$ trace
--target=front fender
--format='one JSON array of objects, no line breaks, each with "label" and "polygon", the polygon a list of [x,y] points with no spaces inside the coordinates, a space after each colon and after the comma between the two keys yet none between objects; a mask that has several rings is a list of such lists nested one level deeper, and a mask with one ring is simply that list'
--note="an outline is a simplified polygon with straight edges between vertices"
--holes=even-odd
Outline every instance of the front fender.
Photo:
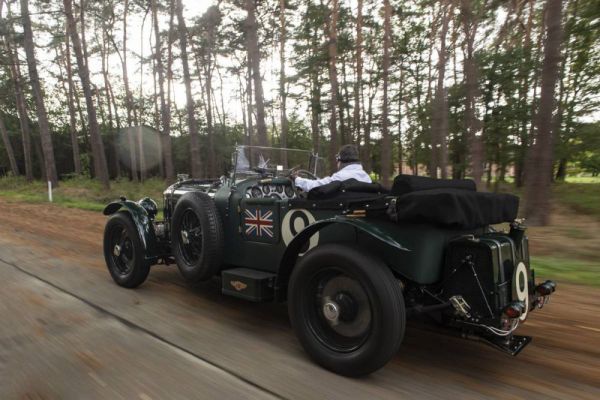
[{"label": "front fender", "polygon": [[146,255],[146,258],[151,258],[156,255],[152,253],[156,247],[156,239],[152,223],[146,210],[136,202],[121,199],[123,200],[111,202],[104,208],[103,213],[105,215],[111,215],[123,209],[125,212],[129,213],[136,227]]},{"label": "front fender", "polygon": [[374,225],[368,223],[363,220],[340,215],[331,218],[320,220],[308,226],[295,236],[289,244],[281,260],[276,283],[276,291],[281,293],[279,299],[283,300],[281,297],[284,290],[282,291],[286,286],[301,249],[306,242],[314,234],[327,226],[334,224],[338,224],[349,225],[387,245],[401,251],[410,251],[392,237]]}]

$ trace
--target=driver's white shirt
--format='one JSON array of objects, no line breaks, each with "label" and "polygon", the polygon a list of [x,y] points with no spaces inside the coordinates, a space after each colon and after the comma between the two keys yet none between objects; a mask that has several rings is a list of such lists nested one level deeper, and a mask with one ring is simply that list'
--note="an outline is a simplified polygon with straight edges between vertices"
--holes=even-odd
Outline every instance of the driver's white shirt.
[{"label": "driver's white shirt", "polygon": [[362,165],[357,163],[348,165],[330,176],[315,180],[298,177],[295,180],[295,185],[304,191],[307,192],[316,187],[321,186],[336,181],[343,181],[354,178],[358,181],[368,183],[372,183],[370,176],[364,171]]}]

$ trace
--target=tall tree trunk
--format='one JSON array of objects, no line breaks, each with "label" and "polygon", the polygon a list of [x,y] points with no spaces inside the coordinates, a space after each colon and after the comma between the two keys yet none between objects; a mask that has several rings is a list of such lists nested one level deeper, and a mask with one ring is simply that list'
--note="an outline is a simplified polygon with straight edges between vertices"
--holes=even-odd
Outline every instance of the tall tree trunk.
[{"label": "tall tree trunk", "polygon": [[[425,104],[430,104],[432,97],[433,65],[432,59],[435,46],[437,30],[436,5],[439,2],[433,2],[431,9],[431,15],[432,25],[431,30],[429,36],[430,45],[428,49],[428,60],[427,65],[428,69],[427,76],[427,90],[426,95]],[[445,2],[440,2],[442,9]]]},{"label": "tall tree trunk", "polygon": [[163,140],[160,128],[161,124],[160,110],[159,101],[159,93],[157,77],[157,69],[155,57],[153,57],[152,62],[153,91],[153,105],[154,109],[153,116],[153,125],[158,132],[158,136],[155,138],[158,152],[159,166],[159,174],[161,178],[165,179],[164,160],[162,146],[162,140]]},{"label": "tall tree trunk", "polygon": [[[121,171],[118,148],[118,144],[116,138],[121,128],[120,117],[119,117],[117,105],[108,72],[110,54],[107,36],[108,36],[108,32],[103,24],[102,31],[102,51],[105,56],[105,65],[102,71],[109,110],[110,126],[111,131],[110,140],[111,141],[110,148],[113,155],[113,165],[117,177],[121,177]],[[115,132],[112,120],[113,114],[117,129]],[[111,103],[114,111],[114,115],[111,109]]]},{"label": "tall tree trunk", "polygon": [[251,145],[256,144],[254,135],[253,114],[252,108],[253,100],[252,74],[250,62],[250,53],[251,52],[247,51],[246,76],[246,83],[247,105],[248,129],[248,133],[246,145]]},{"label": "tall tree trunk", "polygon": [[170,151],[173,167],[173,175],[176,175],[174,156],[172,148],[172,141],[170,135],[172,119],[171,114],[171,91],[173,76],[173,70],[172,66],[173,62],[173,44],[175,40],[176,34],[174,27],[175,9],[175,2],[170,1],[169,20],[169,26],[168,35],[167,54],[166,77],[167,82],[166,95],[166,108],[167,120],[163,119],[164,128],[170,134],[165,138],[169,141],[168,146],[172,150]]},{"label": "tall tree trunk", "polygon": [[[556,172],[555,179],[563,182],[566,178],[569,153],[567,150],[571,136],[571,131],[573,126],[576,103],[579,96],[581,72],[581,68],[577,68],[573,72],[573,64],[579,64],[573,61],[575,49],[571,37],[575,25],[578,18],[579,4],[578,0],[574,0],[567,5],[565,12],[566,18],[564,30],[565,34],[563,41],[565,43],[559,76],[559,91],[557,111],[554,118],[553,137],[557,140],[560,145],[560,156]],[[573,95],[570,99],[570,94],[565,87],[568,83],[573,89]],[[565,83],[567,64],[570,65],[570,73]]]},{"label": "tall tree trunk", "polygon": [[93,99],[90,80],[89,71],[85,60],[81,43],[76,28],[76,24],[72,10],[72,0],[63,0],[63,3],[69,31],[78,66],[78,71],[81,81],[86,103],[88,118],[91,146],[94,164],[95,175],[107,190],[110,186],[105,152],[96,115],[96,110]]},{"label": "tall tree trunk", "polygon": [[[206,85],[206,95],[207,99],[206,106],[207,137],[208,141],[208,175],[211,177],[217,177],[217,171],[214,140],[215,140],[213,109],[213,101],[214,97],[213,88],[213,70],[214,66],[213,57],[215,53],[216,35],[216,22],[220,17],[220,12],[215,5],[207,10],[209,14],[208,23],[206,34],[206,61],[203,66]],[[218,112],[216,104],[214,108]]]},{"label": "tall tree trunk", "polygon": [[[216,173],[214,141],[213,103],[212,74],[212,58],[209,53],[206,65],[204,64],[206,88],[206,116],[207,128],[208,150],[208,173],[211,178],[215,177]],[[213,50],[209,50],[210,53]]]},{"label": "tall tree trunk", "polygon": [[473,12],[472,5],[472,0],[462,0],[462,22],[466,45],[466,56],[464,59],[464,70],[466,91],[465,98],[465,115],[467,142],[469,144],[470,162],[470,166],[472,177],[478,187],[481,185],[481,180],[483,173],[483,160],[484,156],[483,139],[481,133],[481,127],[476,115],[476,98],[478,94],[478,77],[477,68],[474,57],[474,43],[477,31],[478,21]]},{"label": "tall tree trunk", "polygon": [[331,8],[328,12],[326,18],[326,29],[328,37],[328,67],[330,83],[330,101],[329,110],[330,114],[329,123],[330,138],[329,161],[331,170],[335,170],[336,163],[335,156],[339,148],[339,141],[337,129],[337,98],[338,92],[337,69],[336,65],[337,61],[337,25],[339,10],[338,0],[331,0]]},{"label": "tall tree trunk", "polygon": [[32,157],[31,136],[29,122],[23,88],[21,81],[20,62],[17,52],[13,50],[7,37],[5,37],[5,46],[8,56],[11,76],[15,92],[16,106],[19,118],[19,122],[22,136],[24,159],[26,180],[30,183],[33,179],[33,170]]},{"label": "tall tree trunk", "polygon": [[[534,0],[529,0],[529,13],[522,45],[524,53],[524,59],[520,66],[520,70],[519,101],[520,109],[524,110],[530,107],[528,100],[530,83],[530,72],[528,68],[531,58],[532,51],[531,44],[531,33],[534,21]],[[522,116],[519,136],[520,140],[519,147],[516,153],[515,170],[515,186],[522,187],[524,182],[525,168],[525,158],[530,140],[528,128],[528,123],[532,121],[525,111],[521,111]]]},{"label": "tall tree trunk", "polygon": [[362,82],[362,49],[363,35],[362,31],[363,23],[363,0],[358,0],[357,11],[356,40],[355,63],[356,67],[356,78],[354,84],[354,105],[353,116],[354,134],[357,141],[361,138],[361,133],[360,105],[363,101]]},{"label": "tall tree trunk", "polygon": [[201,178],[202,171],[198,126],[194,111],[194,101],[192,96],[191,81],[188,58],[187,47],[187,38],[188,34],[183,13],[183,9],[182,0],[177,0],[177,7],[178,29],[181,55],[180,56],[183,69],[183,78],[186,91],[186,103],[188,126],[190,137],[191,165],[191,173],[193,178]]},{"label": "tall tree trunk", "polygon": [[311,72],[310,83],[311,91],[310,100],[311,122],[311,132],[313,148],[313,152],[317,155],[320,151],[320,140],[321,136],[320,131],[321,98],[321,85],[319,79],[318,71],[316,69]]},{"label": "tall tree trunk", "polygon": [[35,55],[33,35],[28,5],[28,0],[21,0],[21,8],[24,36],[24,42],[29,74],[29,78],[36,106],[40,136],[42,147],[44,163],[46,174],[46,180],[52,182],[53,187],[58,187],[58,179],[54,155],[54,151],[44,99],[44,94],[42,90],[37,69],[37,62]]},{"label": "tall tree trunk", "polygon": [[[67,78],[67,85],[65,86],[64,79],[61,79],[67,99],[67,106],[69,114],[69,133],[71,141],[72,151],[73,157],[74,171],[77,175],[81,175],[82,171],[81,159],[79,150],[79,146],[77,134],[76,113],[73,96],[74,86],[73,88],[72,69],[70,54],[70,43],[68,29],[66,29],[65,44],[65,50],[63,51],[62,43],[60,46],[61,54],[64,61]],[[61,76],[62,74],[62,68],[61,70]]]},{"label": "tall tree trunk", "polygon": [[43,153],[40,138],[34,136],[33,139],[33,143],[36,155],[36,158],[39,160],[41,176],[42,179],[47,176],[44,161]]},{"label": "tall tree trunk", "polygon": [[[347,90],[346,67],[346,62],[345,57],[341,57],[342,86],[341,90],[338,82],[337,102],[338,106],[338,111],[340,124],[340,134],[341,144],[347,144],[352,142],[351,138],[352,134],[351,134],[349,126],[351,123],[350,119],[348,118],[346,123],[345,112],[348,108],[344,105],[349,103],[347,100]],[[342,93],[343,90],[345,90],[346,99],[344,99],[344,95]]]},{"label": "tall tree trunk", "polygon": [[144,107],[143,84],[144,80],[143,76],[144,66],[144,37],[143,32],[148,10],[147,9],[142,21],[140,29],[140,74],[139,97],[138,108],[139,106],[137,133],[138,149],[139,159],[140,181],[142,182],[146,180],[147,172],[143,134],[143,119]]},{"label": "tall tree trunk", "polygon": [[546,225],[549,221],[549,204],[551,177],[553,141],[552,132],[552,115],[555,104],[555,88],[558,77],[561,54],[560,48],[563,34],[561,21],[562,9],[562,0],[547,0],[546,27],[547,31],[544,47],[544,59],[542,67],[540,103],[537,118],[537,129],[535,139],[535,143],[530,150],[525,192],[526,196],[525,213],[531,225]]},{"label": "tall tree trunk", "polygon": [[383,94],[382,117],[381,123],[382,127],[381,165],[381,183],[386,187],[390,187],[390,176],[392,165],[392,149],[391,136],[389,130],[389,111],[390,105],[388,92],[389,88],[390,58],[391,32],[391,8],[389,0],[383,0],[384,24],[383,49],[383,72],[382,76],[383,82]]},{"label": "tall tree trunk", "polygon": [[378,79],[375,83],[375,89],[370,94],[368,98],[368,105],[366,111],[366,122],[364,128],[364,138],[365,144],[363,147],[363,151],[361,154],[362,162],[364,170],[370,172],[373,170],[372,156],[371,151],[371,131],[373,119],[373,103],[376,96],[377,91]]},{"label": "tall tree trunk", "polygon": [[5,150],[6,150],[9,161],[10,166],[13,176],[17,176],[20,174],[16,160],[13,147],[10,140],[2,115],[0,115],[0,135],[2,138]]},{"label": "tall tree trunk", "polygon": [[[133,115],[134,111],[132,93],[130,89],[129,80],[127,58],[127,31],[128,21],[127,17],[129,9],[129,0],[124,0],[123,23],[122,64],[123,78],[123,82],[125,90],[125,102],[127,114],[127,123],[129,129],[134,125]],[[128,129],[126,133],[128,139],[128,143],[130,155],[130,165],[131,177],[133,181],[138,181],[137,168],[137,158],[133,133]]]},{"label": "tall tree trunk", "polygon": [[432,119],[432,153],[430,171],[430,175],[435,178],[438,178],[437,169],[441,169],[441,178],[445,179],[447,176],[447,146],[446,142],[448,113],[447,94],[444,83],[445,76],[447,52],[446,45],[446,39],[451,11],[451,7],[444,1],[442,5],[443,8],[441,13],[442,23],[442,27],[440,33],[440,47],[438,53],[438,63],[437,67],[438,71],[437,84]]},{"label": "tall tree trunk", "polygon": [[[173,181],[175,176],[174,171],[172,148],[170,133],[170,108],[165,99],[164,84],[165,79],[163,67],[160,33],[158,21],[158,13],[156,0],[151,0],[155,39],[155,52],[156,66],[158,74],[158,86],[160,105],[160,113],[162,125],[162,131],[161,135],[162,149],[165,177],[168,182]],[[171,28],[170,26],[169,36]]]},{"label": "tall tree trunk", "polygon": [[83,53],[83,60],[87,68],[89,56],[88,54],[86,37],[85,30],[85,11],[86,5],[85,0],[80,0],[79,9],[80,27],[81,35],[80,40]]},{"label": "tall tree trunk", "polygon": [[398,97],[398,174],[403,174],[404,154],[403,138],[402,123],[403,115],[402,110],[402,106],[404,99],[404,68],[402,60],[400,63],[400,77]]},{"label": "tall tree trunk", "polygon": [[260,50],[258,40],[258,25],[256,19],[256,4],[255,0],[246,0],[245,3],[247,14],[247,18],[245,24],[247,39],[247,44],[253,81],[256,112],[256,127],[259,146],[267,146],[268,142],[265,118],[264,98],[260,68]]},{"label": "tall tree trunk", "polygon": [[[95,34],[98,44],[101,57],[101,72],[103,77],[104,85],[103,91],[107,106],[109,131],[106,139],[109,141],[108,147],[109,161],[108,160],[109,167],[109,176],[111,176],[111,171],[114,171],[115,175],[119,176],[119,167],[118,154],[115,143],[116,139],[115,129],[113,115],[112,98],[109,91],[110,86],[108,74],[109,65],[107,47],[105,36],[105,30],[103,27],[100,32],[95,31]],[[99,33],[102,37],[101,39],[97,38]]]},{"label": "tall tree trunk", "polygon": [[[280,144],[282,148],[286,148],[287,146],[288,124],[286,103],[287,101],[285,60],[285,49],[287,37],[285,12],[286,10],[285,6],[286,0],[279,0],[280,11],[280,43],[279,41],[280,48],[280,72],[279,93],[281,106],[280,113],[280,123],[281,127]],[[285,168],[287,166],[287,152],[282,152],[282,162]]]}]

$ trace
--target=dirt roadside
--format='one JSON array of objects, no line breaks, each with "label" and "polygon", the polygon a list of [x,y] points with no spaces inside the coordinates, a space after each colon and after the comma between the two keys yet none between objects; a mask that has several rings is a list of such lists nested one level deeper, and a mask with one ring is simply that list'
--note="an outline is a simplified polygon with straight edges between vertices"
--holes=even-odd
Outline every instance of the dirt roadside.
[{"label": "dirt roadside", "polygon": [[[141,291],[127,291],[114,286],[108,278],[101,253],[102,234],[105,218],[102,214],[47,205],[10,203],[0,198],[0,257],[39,277],[104,308],[194,353],[286,398],[346,398],[355,397],[396,398],[406,396],[413,398],[597,398],[600,394],[600,326],[597,317],[600,312],[600,289],[558,283],[559,290],[549,307],[533,314],[520,333],[534,336],[534,341],[518,358],[510,358],[483,345],[443,336],[410,325],[400,354],[383,370],[366,379],[350,380],[328,373],[313,365],[300,349],[289,326],[284,308],[272,305],[257,306],[222,297],[211,284],[198,289],[187,288],[174,269],[153,269],[150,279]],[[110,385],[110,377],[100,377]]]}]

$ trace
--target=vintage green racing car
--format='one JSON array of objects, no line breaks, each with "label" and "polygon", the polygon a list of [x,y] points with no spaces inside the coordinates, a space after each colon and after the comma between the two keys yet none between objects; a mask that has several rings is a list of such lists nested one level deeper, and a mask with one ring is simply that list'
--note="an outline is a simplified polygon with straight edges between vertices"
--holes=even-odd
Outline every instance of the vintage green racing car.
[{"label": "vintage green racing car", "polygon": [[[157,220],[158,208],[155,201],[147,197],[135,202],[122,198],[106,206],[103,213],[109,216],[104,235],[104,253],[109,272],[116,283],[127,288],[137,287],[145,281],[152,265],[176,263],[186,281],[195,282],[220,278],[223,294],[258,302],[269,301],[287,302],[292,327],[306,352],[320,365],[342,375],[357,376],[368,374],[384,366],[399,351],[408,317],[424,320],[441,329],[485,342],[515,356],[530,342],[531,338],[513,333],[531,311],[544,305],[557,286],[551,281],[536,283],[529,259],[528,244],[523,221],[517,220],[518,198],[511,195],[478,192],[470,180],[441,180],[399,174],[390,191],[375,183],[369,184],[352,180],[325,185],[304,193],[295,187],[289,173],[293,171],[304,177],[316,178],[323,166],[322,160],[309,151],[236,145],[230,175],[213,180],[180,179],[164,191],[164,220]],[[510,222],[509,232],[495,231],[491,225]]]}]

